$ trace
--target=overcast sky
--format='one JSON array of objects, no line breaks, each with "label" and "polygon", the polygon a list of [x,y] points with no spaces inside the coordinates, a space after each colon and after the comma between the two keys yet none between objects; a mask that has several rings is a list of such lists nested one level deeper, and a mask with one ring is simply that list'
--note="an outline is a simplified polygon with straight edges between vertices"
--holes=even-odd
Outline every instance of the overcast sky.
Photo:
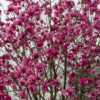
[{"label": "overcast sky", "polygon": [[[2,21],[5,21],[6,15],[5,16],[4,11],[5,10],[6,10],[9,3],[10,2],[8,2],[4,0],[0,0],[0,2],[3,6],[3,8],[0,6],[0,10],[2,10],[3,11],[1,17]],[[2,9],[4,8],[4,10]]]},{"label": "overcast sky", "polygon": [[[3,5],[4,9],[4,11],[1,6],[0,9],[1,10],[4,12],[5,9],[6,11],[8,4],[9,6],[9,2],[5,0],[0,0],[0,3]],[[5,21],[6,16],[5,13],[2,13],[1,17],[2,21]],[[74,0],[76,5],[77,5],[77,4],[79,0]],[[100,8],[100,3],[98,7]],[[37,1],[39,0],[35,0],[33,1]],[[54,0],[56,1],[58,0]]]},{"label": "overcast sky", "polygon": [[[3,6],[6,11],[8,4],[9,6],[9,2],[5,0],[0,0],[0,2]],[[2,21],[5,21],[6,16],[3,12],[1,16]],[[75,0],[75,4],[77,4],[78,0]],[[0,9],[0,10],[4,11],[1,6]],[[54,0],[56,1],[58,0]],[[39,0],[37,0],[37,1],[38,1]]]}]

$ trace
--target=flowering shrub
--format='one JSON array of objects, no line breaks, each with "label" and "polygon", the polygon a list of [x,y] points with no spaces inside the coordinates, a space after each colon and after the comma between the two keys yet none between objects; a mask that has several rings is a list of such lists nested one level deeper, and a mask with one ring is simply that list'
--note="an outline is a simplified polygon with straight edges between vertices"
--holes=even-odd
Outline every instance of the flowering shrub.
[{"label": "flowering shrub", "polygon": [[[38,1],[30,0],[6,0],[10,2],[7,10],[5,10],[6,18],[6,22],[0,21],[0,46],[2,53],[0,57],[0,100],[11,100],[15,96],[20,100],[79,100],[100,100],[100,41],[100,10],[97,6],[100,4],[100,0],[79,0],[78,5],[75,4],[74,0],[57,0],[59,1],[53,0],[36,0]],[[3,12],[0,12],[2,16]]]}]

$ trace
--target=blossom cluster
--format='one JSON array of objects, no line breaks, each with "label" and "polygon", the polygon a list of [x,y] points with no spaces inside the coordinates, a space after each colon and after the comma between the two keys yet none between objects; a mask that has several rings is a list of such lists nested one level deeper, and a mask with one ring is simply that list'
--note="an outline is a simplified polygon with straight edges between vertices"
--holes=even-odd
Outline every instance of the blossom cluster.
[{"label": "blossom cluster", "polygon": [[33,0],[6,0],[10,2],[7,10],[5,10],[6,18],[6,22],[0,21],[0,47],[3,53],[0,57],[0,100],[11,100],[13,96],[17,96],[21,100],[79,100],[100,100],[100,10],[98,6],[100,2],[99,0],[79,0],[78,5],[75,4],[74,0],[60,0],[56,1],[48,0],[37,0],[36,2]]}]

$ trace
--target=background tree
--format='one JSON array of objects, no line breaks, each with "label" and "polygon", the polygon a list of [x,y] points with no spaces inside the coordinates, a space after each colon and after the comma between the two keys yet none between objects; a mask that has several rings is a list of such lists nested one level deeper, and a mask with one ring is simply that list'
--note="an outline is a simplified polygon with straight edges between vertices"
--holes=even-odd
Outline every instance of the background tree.
[{"label": "background tree", "polygon": [[10,2],[8,8],[5,12],[6,16],[6,22],[0,21],[0,47],[2,52],[4,52],[0,57],[0,100],[10,100],[15,95],[18,99],[23,100],[21,99],[30,100],[89,100],[100,100],[100,71],[99,73],[100,67],[100,10],[98,6],[100,2],[99,0],[79,0],[79,1],[76,7],[74,0],[60,0],[56,1],[48,0],[39,0],[35,2],[34,0],[6,0]]}]

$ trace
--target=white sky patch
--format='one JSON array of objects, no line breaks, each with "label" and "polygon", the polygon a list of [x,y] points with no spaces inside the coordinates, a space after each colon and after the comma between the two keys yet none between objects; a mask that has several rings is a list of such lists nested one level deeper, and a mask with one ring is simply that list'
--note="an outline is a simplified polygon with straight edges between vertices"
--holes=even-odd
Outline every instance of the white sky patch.
[{"label": "white sky patch", "polygon": [[98,9],[100,9],[100,4],[98,4]]},{"label": "white sky patch", "polygon": [[[5,0],[0,0],[0,2],[2,5],[1,7],[0,5],[0,10],[2,10],[1,19],[3,22],[7,22],[6,21],[5,18],[6,20],[6,15],[4,11],[5,10],[7,10],[7,6],[9,5],[9,2]],[[75,0],[75,4],[77,7],[78,1],[78,0]],[[38,0],[33,0],[36,1],[40,1]],[[59,0],[54,0],[57,1]],[[3,9],[2,7],[3,5]]]},{"label": "white sky patch", "polygon": [[9,5],[9,2],[4,0],[1,0],[0,3],[1,4],[0,9],[2,12],[1,16],[1,20],[4,22],[6,22],[5,17],[6,19],[6,15],[4,11],[5,10],[7,10],[7,6]]}]

